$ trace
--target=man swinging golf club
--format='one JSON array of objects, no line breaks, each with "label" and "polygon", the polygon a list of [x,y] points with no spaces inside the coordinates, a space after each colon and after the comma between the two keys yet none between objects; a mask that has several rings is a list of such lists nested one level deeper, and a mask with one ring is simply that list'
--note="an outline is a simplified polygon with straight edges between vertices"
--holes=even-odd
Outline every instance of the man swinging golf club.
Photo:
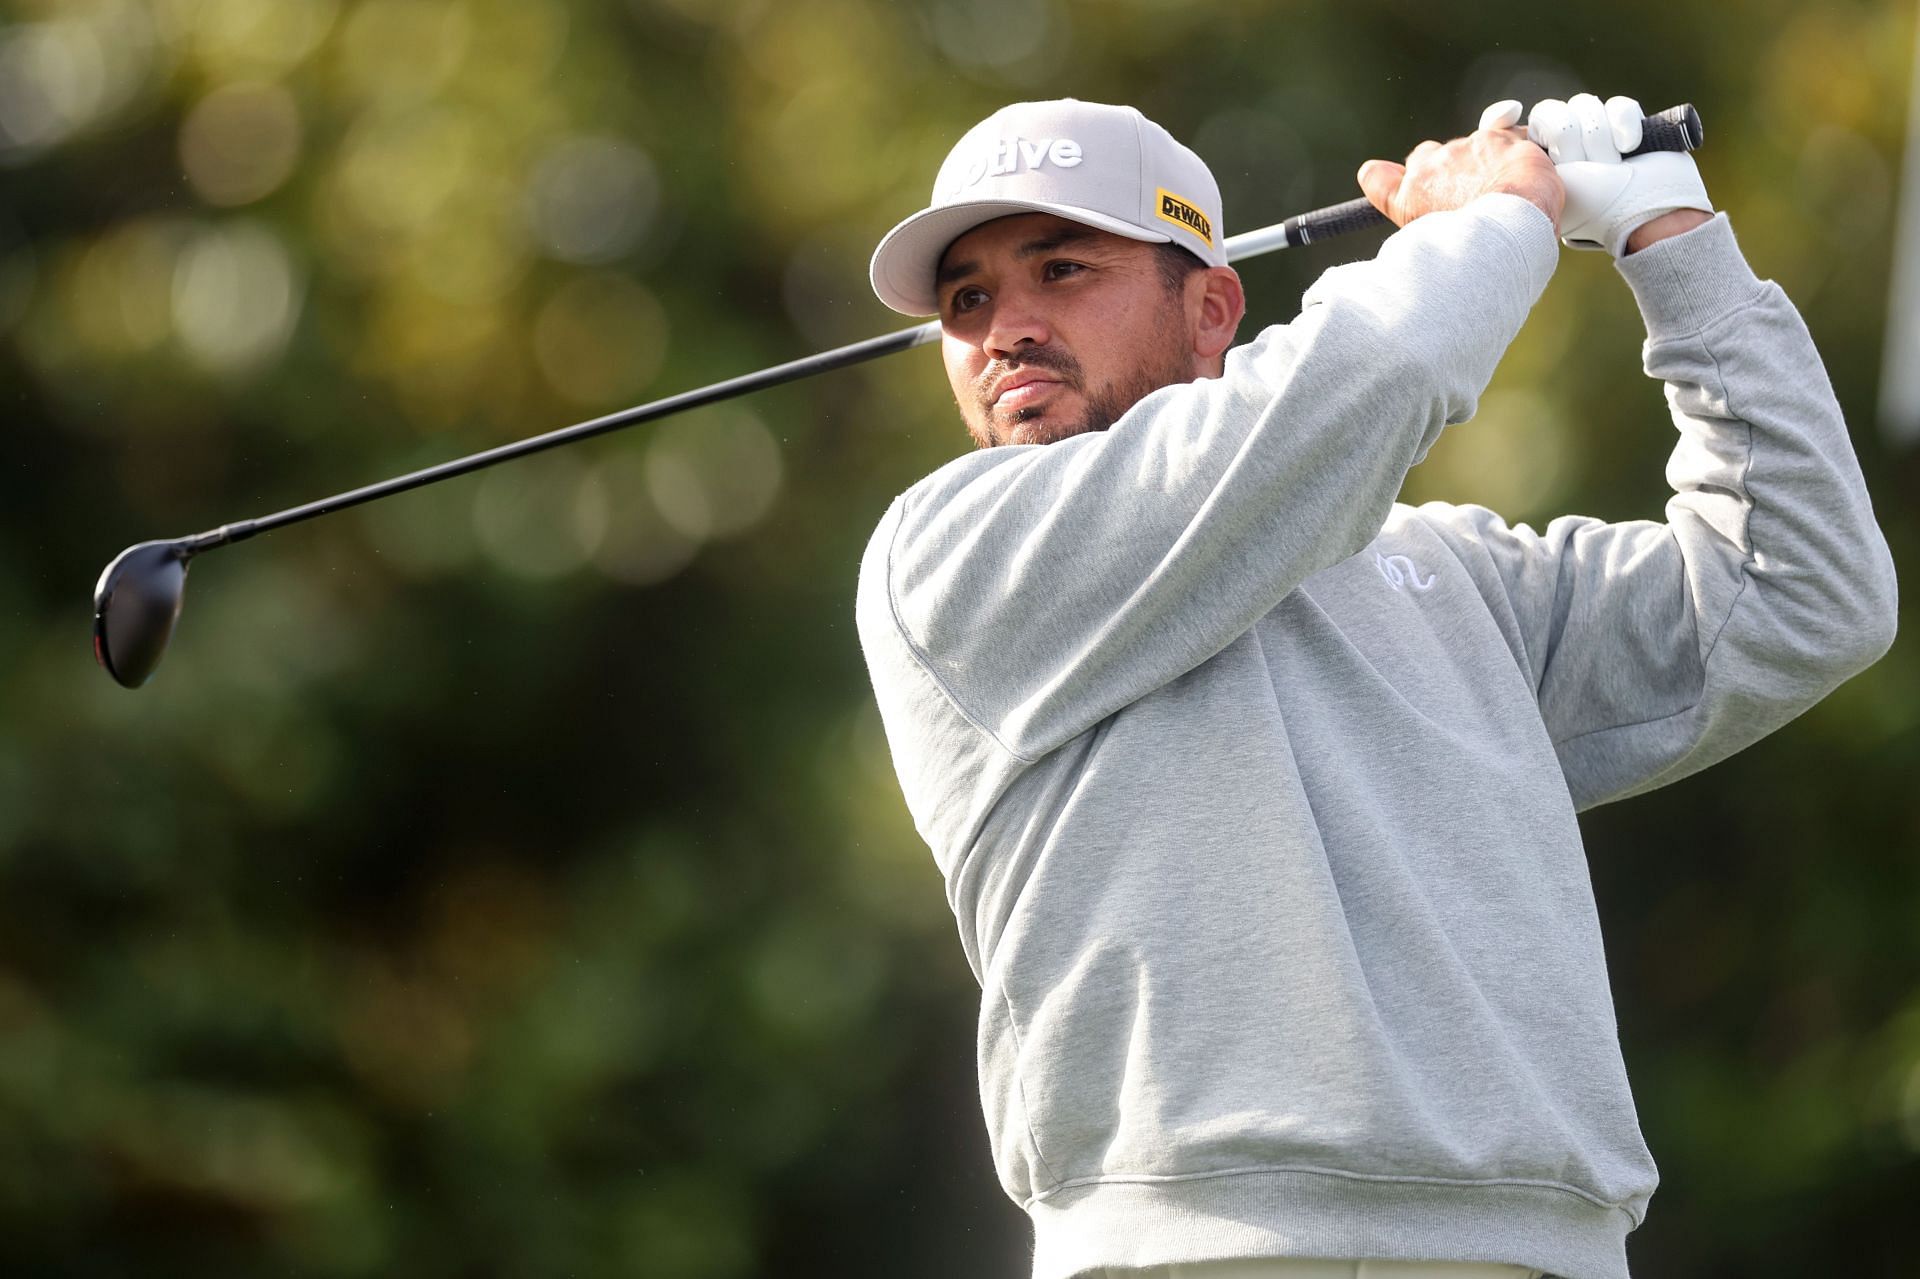
[{"label": "man swinging golf club", "polygon": [[[904,795],[941,868],[982,999],[977,1048],[982,1099],[1002,1186],[1032,1217],[1035,1279],[1088,1275],[1196,1279],[1551,1275],[1616,1279],[1656,1182],[1622,1064],[1576,811],[1676,781],[1775,730],[1885,651],[1894,632],[1894,570],[1818,355],[1786,296],[1752,273],[1685,153],[1621,159],[1638,141],[1638,104],[1583,96],[1538,104],[1522,131],[1517,103],[1495,105],[1474,134],[1361,169],[1361,188],[1401,228],[1371,260],[1330,269],[1306,294],[1300,316],[1229,350],[1244,308],[1213,179],[1200,159],[1132,108],[1063,101],[1008,106],[966,134],[938,173],[932,205],[889,232],[873,258],[873,287],[897,311],[940,316],[947,376],[976,450],[914,485],[883,516],[860,570],[859,628]],[[1559,518],[1540,533],[1474,506],[1396,504],[1403,479],[1447,426],[1463,423],[1556,266],[1556,238],[1613,253],[1647,324],[1646,373],[1664,381],[1677,430],[1666,523]]]}]

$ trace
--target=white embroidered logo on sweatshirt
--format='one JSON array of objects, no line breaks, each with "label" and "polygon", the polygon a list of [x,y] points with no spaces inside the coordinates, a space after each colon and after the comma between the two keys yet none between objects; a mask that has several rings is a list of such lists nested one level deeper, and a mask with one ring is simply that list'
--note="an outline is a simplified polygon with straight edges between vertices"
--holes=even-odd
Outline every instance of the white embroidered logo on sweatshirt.
[{"label": "white embroidered logo on sweatshirt", "polygon": [[1384,579],[1398,592],[1408,585],[1417,591],[1425,591],[1431,588],[1437,579],[1431,574],[1423,581],[1415,564],[1405,555],[1386,556],[1376,551],[1375,562]]}]

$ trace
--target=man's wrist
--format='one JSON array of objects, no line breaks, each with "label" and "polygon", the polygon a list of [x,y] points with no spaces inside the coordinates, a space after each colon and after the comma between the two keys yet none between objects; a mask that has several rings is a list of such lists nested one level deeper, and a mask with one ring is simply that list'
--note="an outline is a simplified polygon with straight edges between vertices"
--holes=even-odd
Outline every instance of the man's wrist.
[{"label": "man's wrist", "polygon": [[1625,254],[1630,255],[1662,240],[1690,231],[1712,220],[1713,214],[1695,209],[1675,209],[1650,220],[1631,232],[1625,245]]}]

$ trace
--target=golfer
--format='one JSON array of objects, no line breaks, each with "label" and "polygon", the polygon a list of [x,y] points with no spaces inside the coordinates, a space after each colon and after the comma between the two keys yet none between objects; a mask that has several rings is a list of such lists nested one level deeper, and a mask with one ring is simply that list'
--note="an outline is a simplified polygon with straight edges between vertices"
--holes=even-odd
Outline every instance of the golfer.
[{"label": "golfer", "polygon": [[[1517,103],[1495,104],[1474,134],[1361,169],[1361,188],[1399,227],[1372,260],[1331,268],[1306,293],[1299,317],[1233,347],[1244,294],[1225,257],[1218,188],[1202,160],[1132,108],[1070,101],[1010,105],[967,133],[939,170],[931,206],[893,228],[873,257],[873,287],[897,311],[939,315],[947,376],[976,449],[912,486],[882,518],[860,569],[859,629],[905,799],[940,868],[982,999],[977,1038],[981,1096],[1001,1184],[1033,1220],[1035,1279],[1293,1279],[1524,1276],[1617,1279],[1656,1182],[1623,1065],[1576,812],[1681,779],[1777,729],[1887,650],[1895,624],[1895,578],[1840,412],[1801,319],[1778,287],[1755,277],[1684,153],[1621,159],[1639,140],[1638,104],[1583,96],[1537,105],[1523,131]],[[1562,517],[1539,532],[1476,506],[1396,503],[1404,478],[1445,429],[1461,427],[1554,270],[1560,239],[1611,252],[1645,319],[1645,372],[1662,381],[1676,430],[1665,523]]]}]

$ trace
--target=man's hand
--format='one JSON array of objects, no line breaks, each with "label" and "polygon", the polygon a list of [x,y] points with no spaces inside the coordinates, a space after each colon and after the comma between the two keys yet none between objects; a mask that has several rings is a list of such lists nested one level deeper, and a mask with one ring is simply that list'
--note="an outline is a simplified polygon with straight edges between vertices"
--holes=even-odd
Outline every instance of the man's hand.
[{"label": "man's hand", "polygon": [[1565,101],[1548,99],[1536,104],[1529,117],[1528,134],[1554,160],[1568,195],[1560,229],[1565,243],[1572,248],[1604,249],[1617,258],[1709,220],[1712,209],[1692,156],[1684,152],[1654,152],[1625,159],[1621,155],[1640,144],[1644,114],[1637,101],[1624,97],[1609,98],[1604,104],[1593,94],[1578,94]]},{"label": "man's hand", "polygon": [[1567,193],[1548,154],[1529,140],[1526,130],[1513,127],[1520,118],[1520,103],[1509,101],[1489,106],[1474,134],[1444,143],[1424,141],[1410,153],[1404,165],[1372,159],[1360,168],[1357,180],[1370,202],[1399,227],[1427,213],[1458,208],[1484,193],[1504,192],[1518,195],[1542,209],[1558,228]]}]

